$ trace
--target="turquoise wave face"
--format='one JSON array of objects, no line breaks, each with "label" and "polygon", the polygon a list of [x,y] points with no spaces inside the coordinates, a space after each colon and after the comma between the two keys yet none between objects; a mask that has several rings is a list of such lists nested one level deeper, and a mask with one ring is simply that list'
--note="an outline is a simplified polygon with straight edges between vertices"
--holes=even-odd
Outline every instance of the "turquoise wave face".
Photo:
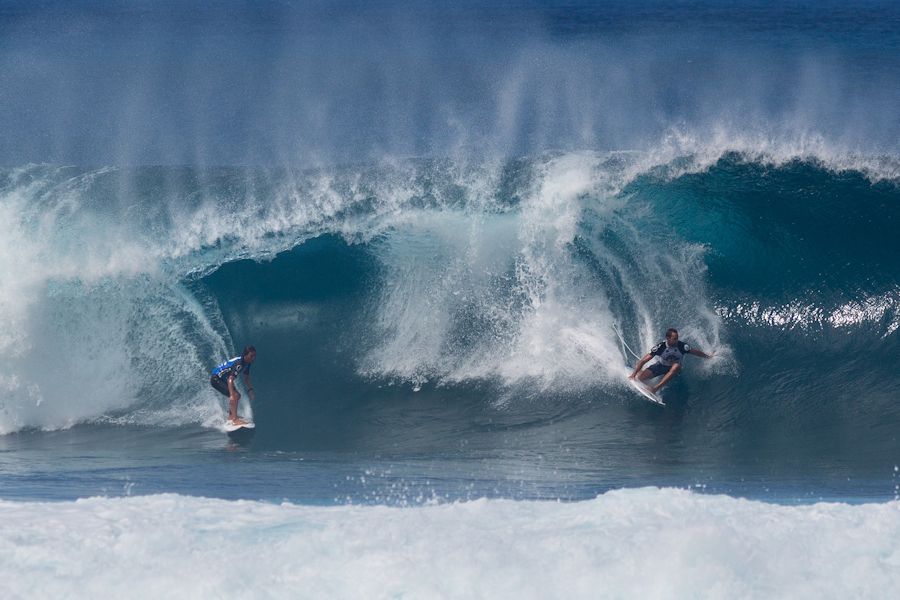
[{"label": "turquoise wave face", "polygon": [[638,179],[625,190],[636,199],[648,203],[659,217],[662,236],[668,227],[669,237],[702,244],[710,248],[706,259],[711,283],[726,293],[776,303],[808,300],[819,304],[892,292],[900,279],[900,265],[889,250],[896,242],[896,225],[900,220],[900,193],[894,181],[873,182],[857,171],[835,173],[814,162],[794,161],[778,166],[754,163],[735,155],[720,159],[711,169],[670,180],[649,176]]}]

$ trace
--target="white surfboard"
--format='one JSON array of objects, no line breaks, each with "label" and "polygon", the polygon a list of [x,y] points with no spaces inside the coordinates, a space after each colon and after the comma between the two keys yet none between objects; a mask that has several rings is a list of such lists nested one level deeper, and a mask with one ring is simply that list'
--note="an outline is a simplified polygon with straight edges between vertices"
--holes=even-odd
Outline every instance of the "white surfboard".
[{"label": "white surfboard", "polygon": [[628,381],[636,391],[637,391],[648,400],[665,407],[665,404],[661,398],[649,389],[646,385],[635,379],[628,379]]},{"label": "white surfboard", "polygon": [[255,429],[255,424],[251,421],[246,421],[246,422],[237,424],[230,420],[226,420],[224,424],[224,428],[226,432],[230,434],[243,431],[249,431]]}]

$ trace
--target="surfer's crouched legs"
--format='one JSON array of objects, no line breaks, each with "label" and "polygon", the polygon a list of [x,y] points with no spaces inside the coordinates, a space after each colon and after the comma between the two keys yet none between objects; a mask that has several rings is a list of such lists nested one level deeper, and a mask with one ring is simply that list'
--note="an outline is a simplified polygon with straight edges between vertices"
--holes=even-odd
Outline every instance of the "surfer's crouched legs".
[{"label": "surfer's crouched legs", "polygon": [[668,373],[671,367],[656,362],[640,372],[638,376],[639,380],[644,381],[653,378],[662,376]]},{"label": "surfer's crouched legs", "polygon": [[230,392],[229,411],[229,419],[236,424],[244,423],[244,421],[238,417],[237,412],[238,404],[241,396],[234,384],[234,377],[228,378],[228,387]]},{"label": "surfer's crouched legs", "polygon": [[[651,391],[655,393],[665,385],[680,372],[681,367],[681,363],[675,363],[669,368],[660,382],[654,386],[650,387]],[[644,379],[642,372],[642,375],[641,379]]]},{"label": "surfer's crouched legs", "polygon": [[237,413],[237,408],[240,397],[240,393],[235,389],[233,378],[230,378],[227,382],[221,378],[213,376],[210,380],[211,386],[218,391],[229,398],[229,414],[228,419],[238,423],[243,423],[243,420],[238,418]]}]

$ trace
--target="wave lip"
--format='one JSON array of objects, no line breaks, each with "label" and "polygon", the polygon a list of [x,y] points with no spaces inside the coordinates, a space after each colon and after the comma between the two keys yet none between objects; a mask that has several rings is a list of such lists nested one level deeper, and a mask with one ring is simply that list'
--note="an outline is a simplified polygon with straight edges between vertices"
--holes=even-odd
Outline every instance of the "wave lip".
[{"label": "wave lip", "polygon": [[737,159],[743,163],[782,169],[792,163],[805,163],[836,174],[859,173],[872,183],[885,182],[900,183],[900,158],[895,149],[861,150],[814,131],[785,126],[773,127],[763,123],[753,127],[740,126],[724,121],[701,128],[670,127],[661,137],[644,151],[636,154],[637,159],[627,171],[629,181],[652,171],[673,180],[687,174],[705,172],[725,158]]},{"label": "wave lip", "polygon": [[[900,502],[858,505],[828,503],[800,506],[783,506],[672,489],[643,488],[611,491],[592,500],[572,503],[493,500],[399,508],[380,506],[319,507],[244,501],[234,502],[170,495],[110,499],[94,498],[68,503],[0,503],[0,548],[6,558],[0,565],[0,589],[6,597],[46,596],[95,597],[98,593],[126,595],[133,598],[220,596],[309,594],[337,598],[370,597],[550,597],[593,598],[600,594],[617,597],[682,597],[699,592],[710,597],[878,598],[888,596],[900,583]],[[222,570],[223,557],[242,557],[230,568]]]}]

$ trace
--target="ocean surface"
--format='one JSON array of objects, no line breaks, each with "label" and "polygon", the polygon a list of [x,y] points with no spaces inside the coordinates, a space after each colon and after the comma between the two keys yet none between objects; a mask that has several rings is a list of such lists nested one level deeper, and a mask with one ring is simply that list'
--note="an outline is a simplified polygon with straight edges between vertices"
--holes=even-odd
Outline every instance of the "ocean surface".
[{"label": "ocean surface", "polygon": [[[900,254],[900,8],[889,2],[393,2],[28,2],[0,1],[0,399],[0,594],[3,598],[128,596],[320,598],[887,597],[900,585]],[[259,351],[252,372],[257,401],[240,409],[257,423],[253,438],[234,441],[224,433],[225,402],[208,384],[209,370],[249,343]],[[671,327],[714,359],[688,356],[683,373],[662,391],[665,408],[646,402],[626,384],[631,367]]]}]

